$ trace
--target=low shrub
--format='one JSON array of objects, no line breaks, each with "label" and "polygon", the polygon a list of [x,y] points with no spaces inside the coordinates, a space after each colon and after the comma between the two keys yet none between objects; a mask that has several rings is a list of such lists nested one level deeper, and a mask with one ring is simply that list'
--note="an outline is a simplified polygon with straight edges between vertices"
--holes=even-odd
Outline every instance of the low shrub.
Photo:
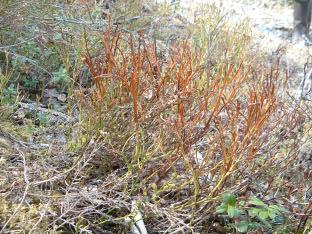
[{"label": "low shrub", "polygon": [[[128,176],[123,189],[130,196],[139,196],[144,194],[154,204],[168,203],[173,210],[189,213],[184,221],[191,225],[199,225],[204,222],[199,213],[209,204],[213,207],[214,200],[229,187],[244,194],[244,178],[248,178],[250,185],[255,177],[259,178],[274,160],[284,160],[277,157],[279,145],[283,142],[277,139],[281,126],[286,120],[286,111],[283,104],[278,101],[279,81],[279,59],[270,67],[261,65],[257,66],[249,64],[247,54],[243,53],[236,54],[238,60],[233,60],[231,56],[213,64],[207,63],[205,50],[188,41],[182,41],[171,44],[166,52],[159,51],[156,44],[145,39],[143,33],[135,34],[126,34],[117,28],[107,28],[102,37],[102,54],[94,57],[85,35],[87,51],[83,59],[92,77],[94,86],[85,92],[77,91],[80,102],[80,124],[82,128],[75,144],[82,145],[99,140],[113,156],[102,155],[101,159],[104,165],[112,157],[119,162],[118,167]],[[289,126],[296,125],[297,121],[288,122]],[[243,221],[241,228],[247,227]]]}]

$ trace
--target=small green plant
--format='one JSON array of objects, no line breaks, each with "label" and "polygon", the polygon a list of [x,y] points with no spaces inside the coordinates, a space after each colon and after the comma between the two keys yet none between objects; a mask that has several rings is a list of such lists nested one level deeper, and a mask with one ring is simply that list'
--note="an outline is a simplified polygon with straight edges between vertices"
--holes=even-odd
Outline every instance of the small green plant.
[{"label": "small green plant", "polygon": [[36,77],[35,77],[28,79],[24,79],[23,84],[26,90],[30,92],[34,92],[38,89],[39,81]]},{"label": "small green plant", "polygon": [[48,114],[44,112],[38,112],[36,116],[35,123],[40,126],[47,126],[48,122]]},{"label": "small green plant", "polygon": [[237,199],[235,195],[227,193],[222,195],[222,201],[221,205],[216,208],[216,212],[220,214],[227,214],[235,223],[228,225],[234,228],[239,232],[243,233],[260,228],[271,230],[277,225],[283,224],[284,220],[283,213],[287,213],[286,209],[280,206],[276,205],[267,205],[261,200],[254,196],[250,197],[247,201],[243,201],[237,202]]},{"label": "small green plant", "polygon": [[234,195],[227,193],[226,193],[222,195],[222,199],[223,201],[220,206],[217,207],[217,213],[227,213],[230,218],[233,218],[238,216],[241,215],[242,211],[242,210],[238,208],[237,203],[236,195],[235,197]]},{"label": "small green plant", "polygon": [[0,104],[13,104],[18,101],[18,91],[17,87],[15,87],[12,83],[10,86],[4,89],[3,90],[0,97]]},{"label": "small green plant", "polygon": [[61,90],[68,84],[69,80],[66,69],[62,66],[61,66],[58,71],[54,72],[53,74],[53,78],[51,82],[60,90],[63,91],[65,90]]}]

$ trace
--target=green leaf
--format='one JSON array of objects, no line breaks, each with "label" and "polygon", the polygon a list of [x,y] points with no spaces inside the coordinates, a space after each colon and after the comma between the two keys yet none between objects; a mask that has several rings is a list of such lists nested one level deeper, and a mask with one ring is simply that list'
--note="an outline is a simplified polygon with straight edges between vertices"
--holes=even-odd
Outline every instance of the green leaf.
[{"label": "green leaf", "polygon": [[236,208],[234,212],[234,217],[238,217],[239,216],[243,213],[243,211],[237,208]]},{"label": "green leaf", "polygon": [[258,216],[258,215],[260,211],[260,209],[256,208],[252,208],[248,210],[248,212],[249,216],[254,217]]},{"label": "green leaf", "polygon": [[234,206],[228,205],[227,212],[230,218],[232,218],[240,216],[242,212]]},{"label": "green leaf", "polygon": [[252,196],[249,201],[248,203],[254,205],[263,207],[267,207],[267,205],[262,201],[256,197],[254,196]]},{"label": "green leaf", "polygon": [[277,215],[277,213],[273,212],[272,213],[269,209],[268,214],[271,220],[272,219],[273,221],[273,218],[274,220]]},{"label": "green leaf", "polygon": [[223,201],[224,203],[228,205],[235,206],[236,202],[236,198],[235,195],[227,193],[225,193],[222,195]]},{"label": "green leaf", "polygon": [[245,201],[241,201],[240,200],[239,205],[244,206],[245,206],[246,202]]},{"label": "green leaf", "polygon": [[242,233],[246,233],[248,231],[249,223],[248,221],[244,220],[240,222],[239,222],[237,226],[237,230]]},{"label": "green leaf", "polygon": [[277,215],[276,218],[275,216],[273,220],[272,218],[273,223],[276,224],[283,224],[285,221],[283,216],[281,215]]},{"label": "green leaf", "polygon": [[269,216],[269,212],[264,210],[263,210],[259,212],[259,218],[263,219],[264,220],[268,218]]},{"label": "green leaf", "polygon": [[227,208],[227,204],[226,206],[223,202],[220,206],[216,207],[216,212],[220,214],[225,213],[226,213],[228,206]]},{"label": "green leaf", "polygon": [[257,222],[250,222],[249,225],[249,229],[256,229],[262,226],[263,225]]},{"label": "green leaf", "polygon": [[274,205],[272,205],[268,206],[272,209],[285,213],[288,213],[289,211],[283,207],[282,206]]},{"label": "green leaf", "polygon": [[272,228],[272,226],[269,222],[265,220],[260,218],[259,220],[268,228]]},{"label": "green leaf", "polygon": [[273,220],[275,217],[281,213],[280,211],[275,209],[271,207],[269,207],[268,210],[269,217]]},{"label": "green leaf", "polygon": [[230,218],[233,218],[235,215],[235,207],[231,205],[228,205],[227,212]]}]

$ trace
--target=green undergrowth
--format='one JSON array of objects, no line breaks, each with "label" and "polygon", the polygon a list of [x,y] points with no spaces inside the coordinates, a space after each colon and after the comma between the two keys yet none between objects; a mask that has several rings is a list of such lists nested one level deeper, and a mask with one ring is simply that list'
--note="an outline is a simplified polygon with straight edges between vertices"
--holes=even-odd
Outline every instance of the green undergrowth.
[{"label": "green undergrowth", "polygon": [[222,201],[221,205],[216,208],[216,212],[220,214],[227,213],[230,219],[234,220],[234,222],[227,224],[229,229],[236,229],[238,232],[245,233],[249,231],[256,230],[262,227],[266,231],[274,230],[278,233],[286,233],[289,228],[285,224],[285,217],[289,211],[282,207],[278,205],[268,205],[256,197],[254,196],[250,197],[248,201],[242,200],[238,202],[235,195],[225,193],[222,196]]}]

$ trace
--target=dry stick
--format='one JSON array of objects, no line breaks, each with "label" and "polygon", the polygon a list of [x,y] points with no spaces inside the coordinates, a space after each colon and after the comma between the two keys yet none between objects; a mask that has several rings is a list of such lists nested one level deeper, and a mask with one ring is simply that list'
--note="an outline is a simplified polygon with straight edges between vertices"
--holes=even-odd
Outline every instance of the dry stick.
[{"label": "dry stick", "polygon": [[306,209],[306,210],[298,225],[297,230],[297,232],[299,232],[301,227],[305,227],[305,225],[309,217],[312,213],[312,201],[311,201]]},{"label": "dry stick", "polygon": [[24,177],[25,184],[26,184],[22,199],[21,200],[19,204],[16,208],[11,216],[3,226],[1,230],[0,229],[0,233],[4,233],[6,227],[11,221],[16,214],[20,209],[27,195],[30,183],[28,178],[27,173],[26,160],[24,155],[23,152],[16,147],[15,147],[16,149],[19,153],[23,161],[24,171],[23,173]]}]

